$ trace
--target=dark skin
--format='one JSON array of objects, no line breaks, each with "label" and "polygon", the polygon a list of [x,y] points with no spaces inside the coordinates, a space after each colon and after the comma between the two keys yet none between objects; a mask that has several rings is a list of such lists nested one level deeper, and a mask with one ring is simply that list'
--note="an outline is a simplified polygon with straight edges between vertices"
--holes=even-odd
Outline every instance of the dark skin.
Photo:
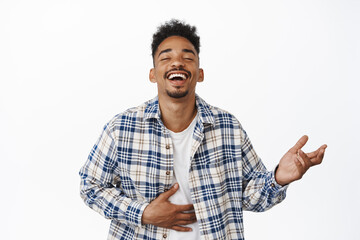
[{"label": "dark skin", "polygon": [[[154,58],[154,68],[150,70],[149,78],[151,82],[157,83],[158,89],[159,104],[163,123],[170,130],[176,132],[180,132],[187,128],[197,113],[195,105],[195,89],[197,82],[203,82],[203,71],[199,67],[199,59],[195,49],[191,43],[186,39],[181,37],[174,36],[166,39],[160,44]],[[192,231],[187,225],[196,222],[196,216],[194,212],[187,212],[195,210],[193,204],[181,205],[177,205],[170,203],[169,198],[180,188],[176,183],[171,189],[161,194],[148,205],[143,212],[142,219],[142,224],[150,224],[183,232]],[[180,81],[172,81],[163,76],[169,72],[187,74],[187,79]],[[169,95],[180,95],[184,97],[176,98],[172,97]],[[184,69],[182,70],[173,70],[175,69]]]},{"label": "dark skin", "polygon": [[306,143],[308,140],[308,136],[305,135],[298,140],[298,141],[281,159],[277,170],[275,176],[277,183],[283,186],[288,184],[294,181],[301,179],[308,169],[313,166],[320,164],[322,162],[327,145],[325,144],[320,147],[316,151],[308,153],[304,153],[301,149]]},{"label": "dark skin", "polygon": [[[195,97],[195,89],[197,82],[202,82],[204,77],[203,71],[199,66],[199,58],[193,45],[186,39],[175,35],[164,40],[159,46],[154,58],[154,68],[150,70],[149,78],[151,82],[157,83],[158,89],[159,104],[164,125],[173,132],[180,132],[187,128],[196,114]],[[143,212],[142,219],[142,224],[149,224],[178,231],[186,232],[193,230],[185,225],[196,222],[196,216],[194,212],[187,212],[194,210],[193,204],[181,205],[177,205],[170,203],[169,198],[180,188],[176,183],[171,189],[161,194],[148,205]],[[275,176],[277,183],[283,186],[302,178],[309,168],[322,162],[327,145],[323,145],[313,152],[305,153],[300,149],[309,141],[306,135],[299,139],[297,143],[281,158]],[[186,79],[179,81],[171,81],[165,77],[169,71],[178,74],[190,73]],[[173,97],[174,95],[183,96],[178,98]]]},{"label": "dark skin", "polygon": [[183,227],[189,224],[196,222],[196,216],[194,212],[188,213],[184,212],[195,210],[192,204],[182,205],[177,205],[170,203],[169,199],[179,188],[178,184],[174,184],[174,186],[169,190],[161,194],[153,201],[147,206],[143,214],[142,219],[142,224],[150,224],[161,227],[183,232],[192,231],[192,229],[188,227]]}]

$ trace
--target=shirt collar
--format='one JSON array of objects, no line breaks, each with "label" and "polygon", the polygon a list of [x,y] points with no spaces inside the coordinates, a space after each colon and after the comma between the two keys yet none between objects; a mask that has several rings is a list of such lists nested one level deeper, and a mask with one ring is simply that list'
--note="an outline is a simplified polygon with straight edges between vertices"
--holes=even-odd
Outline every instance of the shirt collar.
[{"label": "shirt collar", "polygon": [[[203,124],[209,124],[214,125],[215,121],[214,116],[211,110],[212,107],[196,94],[196,103],[199,119]],[[160,119],[161,113],[160,115],[160,110],[159,105],[158,96],[147,102],[147,105],[145,109],[144,118],[145,120],[153,118],[158,119]]]},{"label": "shirt collar", "polygon": [[156,97],[146,103],[146,106],[144,114],[144,118],[145,120],[153,118],[158,119],[160,119],[160,111],[158,97],[157,95]]},{"label": "shirt collar", "polygon": [[196,96],[196,103],[198,114],[200,121],[204,124],[209,124],[213,125],[215,124],[215,120],[213,112],[211,110],[212,106],[208,104],[201,98],[197,95]]}]

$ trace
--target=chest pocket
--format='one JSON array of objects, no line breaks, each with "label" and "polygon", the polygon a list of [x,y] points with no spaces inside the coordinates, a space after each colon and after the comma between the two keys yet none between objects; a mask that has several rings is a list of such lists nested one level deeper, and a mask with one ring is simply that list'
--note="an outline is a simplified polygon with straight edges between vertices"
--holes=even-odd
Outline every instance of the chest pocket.
[{"label": "chest pocket", "polygon": [[233,180],[234,177],[239,176],[237,165],[234,161],[234,158],[218,158],[211,161],[208,165],[208,172],[212,180],[213,184],[218,184],[223,185],[229,183]]}]

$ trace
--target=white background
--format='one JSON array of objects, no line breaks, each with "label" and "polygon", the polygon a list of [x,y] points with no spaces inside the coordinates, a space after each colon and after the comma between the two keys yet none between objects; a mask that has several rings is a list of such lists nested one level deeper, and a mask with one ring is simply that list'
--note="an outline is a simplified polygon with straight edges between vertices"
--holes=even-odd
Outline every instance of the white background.
[{"label": "white background", "polygon": [[230,111],[239,119],[248,133],[257,152],[269,169],[274,168],[281,157],[304,133],[310,137],[304,151],[312,151],[325,142],[329,145],[323,164],[310,170],[301,181],[291,184],[285,202],[264,213],[245,213],[245,239],[310,240],[347,240],[360,239],[359,174],[359,121],[360,11],[360,1],[351,0],[255,1],[72,1],[10,1],[0,0],[0,173],[1,193],[0,238],[8,240],[17,239],[55,240],[72,239],[106,239],[109,222],[86,206],[79,197],[79,169],[84,163],[104,124],[117,113],[138,105],[156,95],[156,85],[149,83],[148,73],[152,65],[150,46],[152,35],[159,24],[172,18],[178,18],[196,26],[201,37],[201,65],[205,72],[205,81],[197,86],[197,93],[209,103]]}]

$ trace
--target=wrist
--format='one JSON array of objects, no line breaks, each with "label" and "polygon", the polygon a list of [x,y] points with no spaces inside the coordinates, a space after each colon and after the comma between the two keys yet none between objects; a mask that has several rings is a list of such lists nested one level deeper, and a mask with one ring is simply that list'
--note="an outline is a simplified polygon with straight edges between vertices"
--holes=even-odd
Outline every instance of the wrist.
[{"label": "wrist", "polygon": [[148,206],[146,206],[142,214],[141,219],[141,224],[144,225],[149,224],[147,215],[148,211],[146,210],[148,210]]},{"label": "wrist", "polygon": [[282,186],[284,186],[290,183],[291,182],[288,182],[283,179],[282,178],[281,171],[279,169],[279,165],[277,165],[274,172],[274,176],[275,180],[277,183],[278,184]]}]

